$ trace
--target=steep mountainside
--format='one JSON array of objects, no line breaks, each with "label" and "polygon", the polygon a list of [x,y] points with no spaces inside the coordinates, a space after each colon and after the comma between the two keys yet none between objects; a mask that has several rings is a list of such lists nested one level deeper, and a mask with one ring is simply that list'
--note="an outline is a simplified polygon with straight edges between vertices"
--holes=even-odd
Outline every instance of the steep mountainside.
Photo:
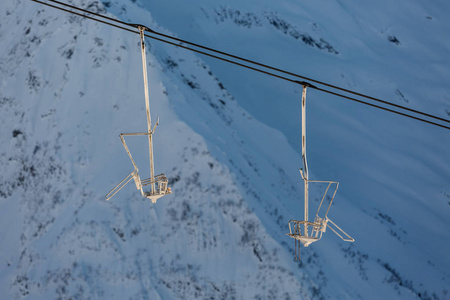
[{"label": "steep mountainside", "polygon": [[[450,202],[449,131],[354,103],[312,90],[308,91],[308,155],[312,179],[340,180],[341,185],[329,216],[356,239],[356,243],[344,243],[329,230],[320,241],[302,250],[302,262],[294,262],[294,241],[285,235],[289,219],[302,219],[302,183],[300,175],[300,87],[149,39],[147,56],[152,119],[161,118],[154,137],[156,173],[165,172],[174,193],[151,205],[130,183],[108,202],[103,196],[133,169],[117,134],[146,131],[139,36],[26,0],[5,0],[0,7],[0,106],[0,166],[0,299],[429,299],[449,299]],[[75,0],[71,4],[128,22],[144,24],[152,29],[384,99],[449,119],[450,115],[449,65],[447,36],[450,31],[449,6],[446,2],[428,4],[406,1],[376,5],[367,0],[354,7],[349,1],[326,1],[321,4],[290,0],[253,2],[249,1],[161,1],[119,0],[103,1]],[[128,142],[142,174],[148,173],[146,139],[136,137]],[[311,189],[313,211],[323,190]]]}]

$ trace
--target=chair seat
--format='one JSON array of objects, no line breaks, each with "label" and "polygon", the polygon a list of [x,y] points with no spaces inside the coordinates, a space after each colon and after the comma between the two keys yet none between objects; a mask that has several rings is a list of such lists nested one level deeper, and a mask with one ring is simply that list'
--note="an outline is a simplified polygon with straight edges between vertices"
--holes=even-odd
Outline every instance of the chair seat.
[{"label": "chair seat", "polygon": [[304,247],[308,247],[310,244],[319,240],[320,239],[316,237],[304,236],[300,234],[290,234],[288,233],[287,235],[295,239],[300,241],[304,246]]}]

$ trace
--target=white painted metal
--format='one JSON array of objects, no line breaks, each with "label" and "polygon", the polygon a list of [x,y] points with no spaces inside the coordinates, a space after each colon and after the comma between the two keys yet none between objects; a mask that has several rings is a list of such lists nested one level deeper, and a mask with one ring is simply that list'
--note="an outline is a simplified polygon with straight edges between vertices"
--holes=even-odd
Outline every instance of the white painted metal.
[{"label": "white painted metal", "polygon": [[[146,197],[152,201],[152,203],[156,203],[156,200],[167,194],[171,194],[171,190],[168,186],[168,179],[164,174],[154,175],[154,167],[153,144],[152,137],[159,122],[159,118],[158,118],[152,130],[150,110],[147,72],[146,56],[145,49],[144,32],[147,28],[145,26],[137,25],[140,33],[143,74],[147,123],[147,132],[141,133],[120,133],[120,139],[133,165],[134,170],[109,192],[105,197],[107,201],[112,197],[129,182],[134,179],[137,189],[141,191],[142,196]],[[138,168],[125,141],[125,136],[148,136],[150,168],[150,178],[141,180]],[[150,191],[144,191],[142,187],[150,186]]]},{"label": "white painted metal", "polygon": [[155,193],[154,172],[154,165],[153,152],[152,135],[151,120],[149,100],[148,83],[147,72],[147,68],[145,48],[144,32],[145,28],[144,26],[138,26],[139,32],[140,30],[141,48],[143,75],[144,85],[145,97],[146,113],[147,119],[148,133],[149,152],[150,166],[150,177],[152,181],[151,186],[151,193]]},{"label": "white painted metal", "polygon": [[[304,171],[303,170],[304,184],[304,221],[308,221],[309,216],[308,215],[309,206],[308,197],[309,188],[308,181],[308,170],[306,154],[306,93],[307,87],[303,85],[301,109],[302,117],[302,156]],[[308,237],[308,226],[305,222],[304,228],[305,236]]]}]

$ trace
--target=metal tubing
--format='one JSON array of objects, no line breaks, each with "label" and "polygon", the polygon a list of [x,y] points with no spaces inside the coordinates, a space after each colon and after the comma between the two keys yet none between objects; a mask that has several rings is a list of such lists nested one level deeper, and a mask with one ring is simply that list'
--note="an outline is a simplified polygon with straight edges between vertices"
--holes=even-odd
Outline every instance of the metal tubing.
[{"label": "metal tubing", "polygon": [[123,136],[130,135],[146,135],[144,134],[122,134],[122,133],[119,135],[122,143],[132,163],[136,171],[138,169],[131,154]]},{"label": "metal tubing", "polygon": [[325,218],[327,218],[328,213],[331,207],[331,205],[333,201],[339,186],[339,183],[336,183],[336,187],[330,202],[329,205],[325,214]]},{"label": "metal tubing", "polygon": [[[304,84],[302,94],[302,103],[301,101],[302,109],[302,156],[304,172],[304,209],[304,219],[307,223],[308,219],[308,192],[309,188],[308,183],[308,169],[306,155],[306,92],[307,88]],[[305,222],[304,229],[304,235],[308,238],[308,226]]]},{"label": "metal tubing", "polygon": [[[344,241],[349,242],[354,242],[355,240],[348,234],[332,221],[331,219],[327,218],[327,222],[332,224],[332,225],[336,227],[336,229],[329,225],[328,226],[329,230],[330,229]],[[344,237],[339,233],[341,233],[346,236]]]},{"label": "metal tubing", "polygon": [[311,182],[328,183],[328,185],[322,198],[317,210],[316,215],[318,217],[319,212],[326,196],[332,184],[336,184],[336,187],[334,191],[329,204],[325,213],[324,218],[327,218],[327,215],[330,209],[332,203],[337,192],[339,184],[339,182],[331,181],[309,181]]},{"label": "metal tubing", "polygon": [[137,170],[134,170],[127,176],[118,184],[105,196],[106,200],[108,200],[110,199],[127,184],[132,180],[136,171]]},{"label": "metal tubing", "polygon": [[[143,67],[143,74],[145,93],[145,98],[146,110],[148,130],[149,149],[150,167],[150,177],[153,181],[154,177],[154,164],[153,155],[152,134],[150,108],[149,102],[148,81],[147,75],[146,56],[145,50],[144,31],[146,28],[143,26],[139,26],[138,28],[140,32],[141,44],[142,63]],[[151,193],[153,194],[155,191],[155,184],[153,183],[151,185]]]}]

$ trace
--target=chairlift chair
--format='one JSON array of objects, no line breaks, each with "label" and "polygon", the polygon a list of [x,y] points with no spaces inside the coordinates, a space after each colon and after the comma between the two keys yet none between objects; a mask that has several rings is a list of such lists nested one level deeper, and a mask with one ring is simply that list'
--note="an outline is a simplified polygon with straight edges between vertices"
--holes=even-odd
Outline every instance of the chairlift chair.
[{"label": "chairlift chair", "polygon": [[[295,239],[295,259],[300,260],[300,245],[307,247],[311,244],[321,239],[324,232],[326,232],[327,227],[331,230],[343,240],[347,242],[354,242],[354,239],[328,218],[328,213],[337,191],[339,183],[335,181],[329,181],[309,180],[306,153],[306,91],[309,84],[305,83],[301,83],[303,87],[302,98],[302,159],[304,169],[300,169],[300,173],[304,183],[304,220],[300,221],[293,219],[289,221],[289,233],[286,234]],[[318,207],[314,220],[314,222],[310,222],[308,213],[309,209],[308,193],[309,191],[309,183],[328,183],[327,187]],[[324,201],[332,186],[335,187],[326,211],[323,217],[319,216]]]},{"label": "chairlift chair", "polygon": [[[142,25],[134,25],[139,29],[141,42],[141,48],[145,96],[146,111],[148,130],[147,132],[139,133],[122,133],[119,135],[122,143],[135,169],[110,191],[105,197],[107,201],[112,197],[127,184],[132,180],[134,180],[137,189],[141,191],[142,196],[148,198],[154,203],[164,195],[171,194],[171,190],[168,186],[168,179],[164,174],[154,175],[154,168],[153,145],[152,137],[159,122],[159,117],[157,120],[153,128],[151,126],[151,121],[148,86],[146,60],[144,36],[144,31],[149,29]],[[150,177],[142,180],[139,174],[139,170],[133,158],[124,138],[126,136],[148,136],[149,146],[150,172]],[[147,187],[150,186],[150,191],[144,191],[143,187]]]}]

